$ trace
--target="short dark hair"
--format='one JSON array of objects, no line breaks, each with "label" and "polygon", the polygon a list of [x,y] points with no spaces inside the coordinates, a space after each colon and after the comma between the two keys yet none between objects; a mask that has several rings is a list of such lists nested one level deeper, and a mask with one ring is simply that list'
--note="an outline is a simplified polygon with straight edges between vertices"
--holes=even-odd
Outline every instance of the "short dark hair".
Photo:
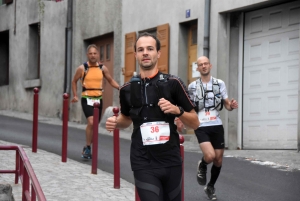
[{"label": "short dark hair", "polygon": [[147,37],[148,36],[153,38],[154,40],[155,38],[156,44],[156,50],[159,51],[161,46],[159,39],[154,35],[150,33],[146,32],[142,32],[144,33],[140,33],[134,45],[134,49],[136,53],[136,44],[139,39],[139,38],[143,37]]},{"label": "short dark hair", "polygon": [[90,49],[91,48],[95,48],[99,53],[99,51],[98,47],[94,44],[90,44],[87,48],[87,53]]}]

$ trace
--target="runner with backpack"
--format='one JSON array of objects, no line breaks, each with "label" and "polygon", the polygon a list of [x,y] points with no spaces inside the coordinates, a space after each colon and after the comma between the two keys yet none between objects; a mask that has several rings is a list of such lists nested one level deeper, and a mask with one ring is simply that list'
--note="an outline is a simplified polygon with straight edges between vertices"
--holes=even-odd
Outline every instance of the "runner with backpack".
[{"label": "runner with backpack", "polygon": [[91,147],[93,136],[93,113],[94,109],[93,104],[96,102],[100,103],[99,112],[99,122],[100,122],[102,110],[102,88],[103,78],[105,78],[111,86],[119,90],[119,85],[111,76],[106,66],[98,62],[99,58],[99,51],[97,45],[92,44],[87,47],[87,55],[88,61],[79,66],[76,71],[72,81],[72,86],[73,98],[70,102],[74,103],[78,102],[77,87],[77,83],[80,78],[81,80],[82,88],[81,99],[81,103],[84,114],[87,119],[86,134],[86,144],[83,148],[81,157],[85,158],[90,159],[92,158],[91,151]]},{"label": "runner with backpack", "polygon": [[[233,99],[229,100],[225,84],[222,80],[212,77],[210,72],[212,65],[207,57],[202,56],[197,59],[197,69],[200,73],[200,78],[189,84],[188,88],[191,98],[196,106],[195,110],[197,111],[200,125],[195,131],[196,136],[203,154],[203,158],[198,162],[197,171],[197,180],[200,185],[205,185],[204,190],[210,200],[217,200],[215,193],[215,184],[221,171],[223,155],[225,146],[224,135],[224,130],[219,112],[224,107],[229,111],[238,108],[238,104],[236,100]],[[206,175],[207,171],[207,164],[213,163],[211,170],[211,177],[209,182],[207,183]]]},{"label": "runner with backpack", "polygon": [[194,105],[189,98],[187,88],[181,79],[176,76],[159,72],[158,65],[158,60],[161,54],[160,47],[160,42],[156,36],[146,32],[140,34],[135,43],[135,56],[139,66],[139,74],[135,73],[130,82],[124,84],[120,89],[120,94],[119,98],[121,111],[118,117],[109,117],[106,122],[106,129],[111,132],[116,128],[123,129],[133,123],[133,129],[131,138],[130,159],[136,187],[139,197],[141,201],[181,201],[182,177],[182,159],[180,153],[180,148],[179,135],[177,131],[177,127],[174,123],[174,119],[177,117],[186,125],[194,129],[199,126],[197,115],[194,110]]}]

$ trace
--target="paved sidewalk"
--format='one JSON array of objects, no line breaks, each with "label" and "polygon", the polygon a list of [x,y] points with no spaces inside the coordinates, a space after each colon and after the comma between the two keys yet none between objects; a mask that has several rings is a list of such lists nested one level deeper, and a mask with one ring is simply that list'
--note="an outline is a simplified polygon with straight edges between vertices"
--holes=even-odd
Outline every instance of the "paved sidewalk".
[{"label": "paved sidewalk", "polygon": [[[134,185],[126,181],[121,179],[121,189],[113,189],[113,175],[98,169],[98,175],[91,174],[91,166],[80,163],[70,159],[65,163],[61,163],[61,157],[57,155],[38,149],[37,153],[32,153],[32,148],[23,146],[26,153],[41,185],[46,197],[48,201],[76,200],[90,200],[94,201],[103,200],[111,201],[128,200],[134,201],[135,198]],[[224,157],[234,157],[249,161],[257,164],[269,166],[285,171],[300,171],[300,154],[295,150],[225,150]],[[0,169],[13,169],[15,162],[14,151],[0,151]],[[0,183],[10,183],[13,187],[13,191],[16,201],[21,200],[21,188],[20,184],[14,185],[14,176],[10,174],[0,174]],[[200,153],[199,146],[194,135],[185,135],[184,147],[185,151],[196,152]],[[4,115],[23,119],[32,120],[32,114],[9,111],[4,110],[0,110],[0,115]],[[39,122],[57,125],[62,125],[60,118],[51,118],[39,116]],[[130,139],[131,133],[127,130],[120,130],[120,138]],[[85,129],[85,125],[74,122],[68,122],[68,126],[81,129]],[[112,134],[101,127],[101,134],[110,135]],[[99,126],[104,126],[103,119],[112,114],[105,114]],[[0,141],[0,144],[14,144],[9,142]]]},{"label": "paved sidewalk", "polygon": [[[91,174],[91,166],[80,163],[68,158],[66,163],[61,162],[61,156],[38,149],[37,153],[33,153],[31,147],[22,146],[26,153],[32,166],[45,195],[47,201],[81,201],[85,200],[96,201],[102,200],[109,201],[134,201],[135,197],[134,185],[122,179],[120,181],[120,189],[116,189],[113,187],[114,183],[114,178],[112,174],[103,171],[99,169],[97,170],[97,174]],[[0,169],[4,170],[13,170],[15,166],[15,151],[0,151],[0,156],[1,160],[0,165]],[[13,194],[16,201],[21,201],[21,193],[22,189],[21,184],[14,184],[14,174],[0,174],[0,183],[4,184],[7,183],[13,187]],[[0,141],[0,145],[17,145],[9,142]]]}]

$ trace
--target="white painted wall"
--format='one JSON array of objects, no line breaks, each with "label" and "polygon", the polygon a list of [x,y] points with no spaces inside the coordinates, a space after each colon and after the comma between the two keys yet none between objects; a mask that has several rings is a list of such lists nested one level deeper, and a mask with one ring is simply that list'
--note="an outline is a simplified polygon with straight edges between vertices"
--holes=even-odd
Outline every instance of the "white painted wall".
[{"label": "white painted wall", "polygon": [[[84,40],[85,40],[104,35],[108,33],[113,33],[114,39],[114,79],[119,83],[122,76],[121,67],[122,69],[121,58],[122,57],[121,53],[122,33],[121,35],[122,25],[121,13],[122,11],[122,1],[118,0],[88,0],[90,1],[74,0],[74,11],[73,16],[74,20],[73,39],[73,50],[72,61],[73,65],[72,74],[72,78],[75,73],[77,67],[83,63],[86,59],[86,48],[84,45]],[[86,121],[82,111],[80,101],[76,104],[71,104],[70,109],[70,119],[74,121]],[[114,100],[113,105],[119,105],[118,96],[118,91],[114,89]],[[81,86],[78,81],[78,93],[81,92]]]}]

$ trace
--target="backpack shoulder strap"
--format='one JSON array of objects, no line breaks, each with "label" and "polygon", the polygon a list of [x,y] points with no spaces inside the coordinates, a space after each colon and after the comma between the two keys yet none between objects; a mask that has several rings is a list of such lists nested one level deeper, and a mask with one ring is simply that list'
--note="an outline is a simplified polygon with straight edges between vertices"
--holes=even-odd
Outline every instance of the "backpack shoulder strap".
[{"label": "backpack shoulder strap", "polygon": [[88,71],[89,67],[87,62],[85,62],[83,63],[84,69],[84,74],[82,78],[82,82],[83,82],[86,75]]},{"label": "backpack shoulder strap", "polygon": [[212,80],[213,84],[215,84],[219,85],[218,80],[219,79],[217,79],[213,77],[212,76]]},{"label": "backpack shoulder strap", "polygon": [[83,63],[84,67],[85,73],[87,72],[89,67],[87,62],[85,62]]},{"label": "backpack shoulder strap", "polygon": [[102,72],[104,76],[103,64],[99,64],[99,68]]},{"label": "backpack shoulder strap", "polygon": [[163,75],[163,77],[166,81],[167,80],[171,77],[176,77],[172,75],[159,72],[159,75]]},{"label": "backpack shoulder strap", "polygon": [[220,86],[218,82],[218,79],[217,79],[213,77],[212,76],[212,81],[213,87],[212,85],[214,95],[221,93],[220,92]]},{"label": "backpack shoulder strap", "polygon": [[216,110],[221,111],[223,108],[223,99],[221,97],[220,86],[218,80],[219,79],[213,78],[213,90],[215,98],[215,102],[214,105]]},{"label": "backpack shoulder strap", "polygon": [[200,78],[196,80],[196,90],[195,88],[196,92],[196,97],[201,100],[205,97],[204,93],[205,93],[204,87],[202,82],[201,79],[202,78]]}]

